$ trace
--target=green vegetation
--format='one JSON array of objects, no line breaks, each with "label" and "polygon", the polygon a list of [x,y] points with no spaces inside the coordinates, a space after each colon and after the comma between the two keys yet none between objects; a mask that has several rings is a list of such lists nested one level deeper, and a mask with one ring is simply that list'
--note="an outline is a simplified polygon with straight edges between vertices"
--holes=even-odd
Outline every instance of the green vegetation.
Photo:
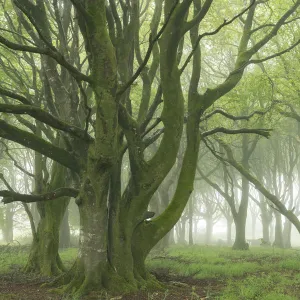
[{"label": "green vegetation", "polygon": [[[246,252],[233,250],[227,247],[197,246],[186,247],[174,246],[161,253],[153,252],[147,260],[147,265],[152,272],[159,277],[163,275],[163,280],[168,281],[159,299],[172,299],[170,294],[173,287],[168,285],[171,281],[177,286],[182,286],[190,290],[190,299],[199,299],[199,285],[205,293],[210,295],[210,299],[221,300],[250,300],[254,299],[265,300],[297,300],[300,292],[300,275],[298,271],[300,267],[300,250],[294,249],[261,248],[257,247]],[[15,247],[1,247],[0,264],[0,276],[10,274],[25,266],[28,253],[28,247],[13,246]],[[60,251],[60,255],[66,267],[71,267],[76,258],[77,247]],[[158,292],[148,292],[148,299],[157,299]],[[111,298],[106,294],[107,299]]]},{"label": "green vegetation", "polygon": [[[18,270],[24,268],[27,262],[29,248],[26,246],[0,246],[0,274],[4,274]],[[68,268],[72,265],[77,255],[78,249],[74,248],[68,248],[70,249],[61,250],[60,255],[63,261]]]},{"label": "green vegetation", "polygon": [[222,290],[212,293],[213,299],[243,300],[258,299],[271,300],[282,299],[286,300],[293,299],[299,299],[300,287],[300,276],[298,272],[300,265],[300,250],[294,249],[258,248],[254,248],[247,252],[236,251],[226,247],[211,247],[203,246],[181,247],[176,246],[169,249],[163,255],[153,255],[148,261],[148,265],[152,272],[168,274],[171,278],[191,277],[194,279],[207,280],[207,290],[209,290],[209,282],[219,282],[223,286]]}]

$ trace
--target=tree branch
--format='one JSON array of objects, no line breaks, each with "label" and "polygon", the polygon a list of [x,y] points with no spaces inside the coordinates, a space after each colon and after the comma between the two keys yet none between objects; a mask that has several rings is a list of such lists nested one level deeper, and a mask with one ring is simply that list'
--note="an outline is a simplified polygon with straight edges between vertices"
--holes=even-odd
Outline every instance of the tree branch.
[{"label": "tree branch", "polygon": [[61,197],[72,197],[74,198],[78,196],[79,192],[79,190],[73,188],[63,187],[53,191],[38,195],[32,195],[16,193],[17,192],[6,190],[1,190],[0,192],[0,196],[3,197],[2,203],[6,204],[18,201],[20,201],[24,203],[30,203],[37,202],[54,200]]},{"label": "tree branch", "polygon": [[59,148],[29,132],[19,129],[9,124],[2,120],[0,120],[0,137],[16,142],[26,147],[36,151],[50,158],[68,168],[76,172],[79,172],[80,168],[79,164],[76,158],[67,151],[63,149]]},{"label": "tree branch", "polygon": [[258,115],[264,115],[268,112],[269,112],[273,105],[277,103],[278,102],[273,101],[269,108],[264,111],[255,111],[248,115],[236,116],[232,115],[221,109],[217,109],[206,115],[201,119],[200,118],[200,122],[202,122],[208,119],[214,115],[216,114],[220,114],[227,118],[235,121],[240,120],[245,120],[249,121],[253,116]]},{"label": "tree branch", "polygon": [[32,103],[25,97],[21,95],[15,93],[11,91],[5,89],[0,86],[0,94],[17,100],[26,105],[32,105]]},{"label": "tree branch", "polygon": [[152,36],[150,33],[149,40],[149,46],[144,59],[143,61],[138,68],[135,73],[127,83],[118,90],[117,95],[118,97],[122,95],[134,82],[138,77],[144,68],[147,64],[152,52],[152,50],[155,44],[161,36],[167,26],[176,7],[180,0],[176,0],[164,24],[155,37],[152,40]]},{"label": "tree branch", "polygon": [[19,105],[1,104],[0,102],[0,112],[12,114],[26,114],[31,116],[37,120],[50,126],[56,129],[61,130],[81,139],[90,141],[94,139],[88,135],[85,131],[75,126],[70,125],[63,121],[55,117],[49,113],[42,109],[38,107],[29,105]]},{"label": "tree branch", "polygon": [[206,36],[209,36],[217,34],[222,28],[228,25],[229,25],[241,16],[253,6],[255,2],[255,0],[253,0],[249,6],[243,10],[238,14],[228,21],[224,20],[224,22],[218,27],[214,30],[210,32],[206,32],[202,34],[200,34],[195,42],[191,51],[180,70],[180,73],[184,73],[183,72],[187,66],[194,54],[202,38]]},{"label": "tree branch", "polygon": [[269,138],[270,136],[270,131],[271,133],[272,129],[255,129],[249,128],[251,129],[246,128],[234,129],[230,129],[222,127],[218,127],[211,130],[207,131],[206,131],[202,133],[201,134],[202,137],[206,137],[213,134],[217,133],[234,134],[248,133],[251,134],[256,134],[266,137],[264,138]]},{"label": "tree branch", "polygon": [[22,51],[39,54],[46,55],[52,58],[58,62],[59,64],[67,69],[75,79],[92,83],[91,78],[88,76],[80,72],[73,66],[68,62],[67,61],[63,55],[56,51],[54,51],[48,48],[34,47],[32,46],[22,45],[12,42],[8,40],[2,36],[0,36],[0,44],[4,45],[10,49],[18,51]]},{"label": "tree branch", "polygon": [[229,146],[224,142],[220,140],[219,141],[226,152],[227,153],[227,157],[226,161],[230,164],[237,170],[247,179],[254,185],[257,190],[258,190],[268,199],[275,205],[279,212],[285,216],[294,224],[298,231],[299,233],[300,231],[300,222],[296,215],[294,214],[292,210],[288,210],[285,206],[280,200],[280,199],[271,193],[265,188],[261,182],[252,175],[240,164],[234,159],[233,153]]},{"label": "tree branch", "polygon": [[251,64],[258,64],[274,58],[282,55],[290,51],[294,48],[300,44],[300,39],[295,43],[291,45],[291,46],[286,49],[281,51],[274,54],[261,59],[256,59],[250,60],[245,64],[242,66],[245,67]]},{"label": "tree branch", "polygon": [[31,177],[35,177],[34,176],[33,174],[29,172],[21,166],[18,163],[14,158],[9,152],[8,146],[2,141],[1,142],[5,148],[5,152],[9,158],[13,161],[14,165],[15,166],[25,174]]}]

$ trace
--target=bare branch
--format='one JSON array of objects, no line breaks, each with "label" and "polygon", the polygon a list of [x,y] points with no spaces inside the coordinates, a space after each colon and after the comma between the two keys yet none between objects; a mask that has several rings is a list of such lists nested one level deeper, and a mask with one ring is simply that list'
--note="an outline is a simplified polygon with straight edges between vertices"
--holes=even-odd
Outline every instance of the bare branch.
[{"label": "bare branch", "polygon": [[300,44],[300,38],[299,40],[286,49],[282,51],[278,52],[274,54],[261,59],[256,59],[250,60],[245,64],[242,66],[245,67],[251,64],[258,64],[274,58],[282,55],[290,51],[294,48]]},{"label": "bare branch", "polygon": [[208,119],[214,115],[216,114],[220,114],[227,118],[235,121],[240,120],[245,120],[249,121],[252,117],[256,115],[260,115],[262,116],[269,112],[273,105],[277,103],[278,102],[273,101],[269,108],[264,111],[255,111],[248,115],[235,116],[231,114],[230,114],[225,111],[221,109],[217,109],[206,115],[201,119],[200,118],[200,122],[202,122]]},{"label": "bare branch", "polygon": [[80,168],[79,164],[76,158],[67,151],[61,148],[55,146],[41,138],[33,134],[23,130],[17,128],[9,124],[2,120],[0,120],[0,137],[16,142],[26,147],[36,151],[56,161],[66,167],[76,172],[79,172]]},{"label": "bare branch", "polygon": [[138,77],[146,65],[151,55],[153,47],[163,33],[169,22],[173,13],[174,12],[176,7],[180,0],[176,0],[164,24],[160,30],[154,38],[152,40],[152,36],[150,33],[149,40],[149,46],[144,59],[143,61],[138,68],[135,73],[127,83],[118,90],[117,95],[117,96],[121,96],[134,82]]},{"label": "bare branch", "polygon": [[202,138],[203,137],[206,137],[213,134],[217,133],[234,134],[256,134],[266,137],[264,138],[269,138],[270,136],[270,131],[271,133],[272,129],[258,129],[246,128],[234,129],[230,129],[222,127],[218,127],[211,130],[201,133]]},{"label": "bare branch", "polygon": [[214,30],[210,32],[206,32],[202,34],[200,34],[195,42],[191,51],[180,70],[180,73],[184,73],[183,72],[187,66],[194,54],[199,44],[199,43],[203,37],[208,36],[214,35],[218,33],[222,28],[230,24],[240,17],[241,16],[253,6],[255,2],[255,0],[253,0],[249,6],[243,10],[238,14],[228,21],[224,20],[224,22],[218,27]]},{"label": "bare branch", "polygon": [[34,47],[32,46],[22,45],[12,42],[8,40],[2,36],[0,36],[0,44],[4,45],[10,49],[18,51],[22,51],[39,54],[46,55],[56,60],[59,64],[67,69],[75,79],[92,83],[91,78],[88,76],[80,72],[72,65],[68,62],[62,54],[49,48]]},{"label": "bare branch", "polygon": [[9,158],[13,161],[14,165],[15,166],[25,174],[31,177],[35,177],[34,176],[33,174],[29,172],[21,166],[18,163],[14,158],[9,152],[8,146],[2,141],[1,142],[5,148],[5,152]]},{"label": "bare branch", "polygon": [[280,213],[287,217],[295,226],[300,233],[300,222],[296,215],[294,214],[292,210],[288,210],[285,206],[276,195],[273,194],[268,191],[259,180],[252,175],[240,164],[234,159],[233,153],[229,146],[224,142],[220,140],[217,140],[221,143],[227,154],[227,159],[224,159],[229,163],[254,185],[256,189],[260,191],[263,195],[273,203]]},{"label": "bare branch", "polygon": [[18,201],[20,201],[24,203],[30,203],[37,202],[54,200],[61,197],[72,197],[74,198],[78,196],[79,192],[79,190],[73,188],[63,187],[47,193],[38,195],[33,195],[23,194],[17,193],[13,191],[5,190],[0,191],[0,196],[3,197],[2,203],[6,204]]},{"label": "bare branch", "polygon": [[31,105],[32,103],[25,97],[21,95],[15,93],[11,91],[5,89],[0,86],[0,95],[3,95],[17,100],[26,105]]},{"label": "bare branch", "polygon": [[94,140],[85,131],[75,126],[70,125],[63,121],[55,117],[49,113],[42,109],[38,107],[30,105],[18,105],[4,104],[0,104],[0,112],[8,113],[13,114],[26,114],[31,116],[37,120],[50,126],[57,129],[61,130],[81,139],[89,141]]}]

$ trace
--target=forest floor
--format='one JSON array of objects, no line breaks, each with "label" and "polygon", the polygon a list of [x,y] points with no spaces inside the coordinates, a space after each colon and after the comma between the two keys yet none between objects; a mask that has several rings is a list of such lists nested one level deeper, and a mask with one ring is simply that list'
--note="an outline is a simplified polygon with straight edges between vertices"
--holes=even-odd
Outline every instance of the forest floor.
[{"label": "forest floor", "polygon": [[[142,291],[138,293],[115,296],[110,296],[105,294],[89,297],[85,299],[121,300],[200,300],[204,299],[217,300],[249,300],[253,299],[264,300],[300,300],[300,249],[294,249],[288,250],[256,247],[248,251],[234,251],[227,247],[213,247],[201,246],[183,247],[175,246],[163,252],[153,252],[147,262],[149,270],[163,283],[166,289],[159,291]],[[32,274],[25,274],[21,272],[28,254],[28,247],[2,247],[0,249],[0,300],[42,300],[53,299],[74,300],[71,298],[51,293],[49,289],[40,286],[48,281],[52,278],[42,278]],[[77,249],[69,249],[61,252],[62,259],[69,267],[76,256]]]}]

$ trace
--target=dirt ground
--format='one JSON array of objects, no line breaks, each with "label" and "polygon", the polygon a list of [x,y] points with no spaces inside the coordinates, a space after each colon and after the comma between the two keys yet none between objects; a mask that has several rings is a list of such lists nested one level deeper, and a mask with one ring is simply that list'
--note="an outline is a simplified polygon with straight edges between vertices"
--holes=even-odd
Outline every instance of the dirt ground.
[{"label": "dirt ground", "polygon": [[[84,299],[123,300],[178,300],[203,299],[212,299],[224,288],[224,284],[222,281],[214,280],[201,280],[185,277],[177,277],[158,271],[155,275],[159,280],[165,284],[167,290],[161,291],[142,291],[137,293],[110,297],[106,295],[94,297],[87,297]],[[61,296],[50,292],[50,290],[44,287],[41,287],[42,284],[49,281],[49,278],[43,278],[25,275],[19,270],[15,270],[8,274],[0,275],[0,300],[46,300],[51,299],[55,300],[64,299],[70,299],[65,296]]]}]

